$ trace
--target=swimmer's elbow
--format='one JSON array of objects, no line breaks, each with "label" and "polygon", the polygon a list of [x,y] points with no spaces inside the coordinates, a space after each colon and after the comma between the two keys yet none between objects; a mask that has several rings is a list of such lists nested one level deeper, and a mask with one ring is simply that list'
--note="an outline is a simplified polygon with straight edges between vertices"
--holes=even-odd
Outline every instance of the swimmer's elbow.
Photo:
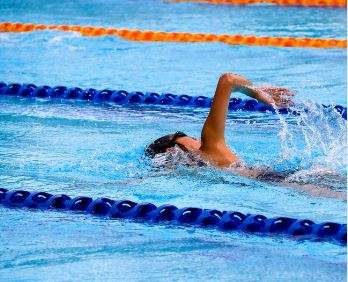
[{"label": "swimmer's elbow", "polygon": [[227,84],[233,88],[238,88],[242,86],[252,85],[251,84],[251,82],[249,80],[242,76],[237,74],[231,73],[225,73],[221,75],[219,79],[219,83],[223,84]]}]

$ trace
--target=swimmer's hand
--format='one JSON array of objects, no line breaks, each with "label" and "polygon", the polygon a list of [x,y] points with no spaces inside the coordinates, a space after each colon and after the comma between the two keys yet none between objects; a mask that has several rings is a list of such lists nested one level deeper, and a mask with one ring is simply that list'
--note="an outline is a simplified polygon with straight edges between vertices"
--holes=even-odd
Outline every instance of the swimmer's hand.
[{"label": "swimmer's hand", "polygon": [[295,94],[288,89],[286,88],[271,86],[264,86],[260,87],[253,87],[256,92],[255,98],[260,101],[270,105],[274,107],[274,106],[278,108],[287,108],[294,105],[293,98]]},{"label": "swimmer's hand", "polygon": [[266,104],[270,105],[275,108],[286,108],[293,105],[293,101],[294,93],[286,88],[271,86],[262,86],[258,87],[251,85],[246,85],[244,84],[238,88],[238,92],[239,91]]}]

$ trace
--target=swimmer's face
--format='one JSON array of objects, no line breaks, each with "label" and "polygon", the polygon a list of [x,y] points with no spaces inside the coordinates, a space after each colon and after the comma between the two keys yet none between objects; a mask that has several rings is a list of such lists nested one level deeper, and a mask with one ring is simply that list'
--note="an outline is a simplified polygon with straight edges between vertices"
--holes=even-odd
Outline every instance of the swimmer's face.
[{"label": "swimmer's face", "polygon": [[[181,137],[177,138],[175,142],[182,150],[186,152],[191,151],[195,151],[199,150],[201,146],[201,142],[198,140],[194,138],[187,136],[183,137]],[[167,151],[170,152],[170,150],[173,150],[173,148],[168,148]]]}]

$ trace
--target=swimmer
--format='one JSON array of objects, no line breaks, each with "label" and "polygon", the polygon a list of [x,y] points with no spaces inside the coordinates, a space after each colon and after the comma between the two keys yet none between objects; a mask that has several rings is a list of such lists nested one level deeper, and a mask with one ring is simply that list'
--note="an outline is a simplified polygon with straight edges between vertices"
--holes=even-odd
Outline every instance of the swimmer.
[{"label": "swimmer", "polygon": [[[225,140],[225,129],[226,119],[231,93],[236,92],[240,92],[250,97],[276,108],[288,107],[293,105],[293,101],[294,93],[285,88],[272,86],[255,87],[248,79],[240,75],[231,73],[225,73],[219,78],[209,113],[204,123],[201,133],[201,138],[198,139],[188,136],[184,133],[179,131],[175,133],[164,136],[156,140],[145,148],[145,155],[153,159],[167,154],[185,156],[184,164],[201,165],[208,164],[219,168],[231,170],[240,175],[257,179],[268,182],[276,182],[280,183],[284,181],[287,175],[284,173],[277,172],[262,168],[248,168],[238,155],[230,149]],[[301,190],[312,190],[313,187],[305,187]],[[315,189],[314,194],[319,192]]]},{"label": "swimmer", "polygon": [[161,137],[148,146],[145,151],[146,155],[152,158],[159,154],[173,151],[176,146],[182,150],[196,156],[214,166],[221,168],[240,167],[244,166],[243,161],[227,146],[225,138],[225,129],[226,119],[231,93],[236,92],[240,92],[267,104],[277,107],[288,107],[292,102],[292,98],[294,94],[285,88],[269,86],[265,87],[254,87],[251,82],[242,76],[231,73],[225,73],[219,79],[216,89],[211,108],[202,128],[200,140],[189,136],[180,131],[172,134]]}]

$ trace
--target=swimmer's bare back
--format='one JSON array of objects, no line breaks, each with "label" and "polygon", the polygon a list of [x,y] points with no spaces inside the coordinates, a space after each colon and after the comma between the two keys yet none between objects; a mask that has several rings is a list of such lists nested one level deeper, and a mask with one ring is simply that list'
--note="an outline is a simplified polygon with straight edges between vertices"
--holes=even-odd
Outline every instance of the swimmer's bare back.
[{"label": "swimmer's bare back", "polygon": [[338,191],[333,190],[328,187],[322,186],[306,183],[299,183],[291,179],[290,175],[285,173],[271,171],[269,168],[254,168],[246,167],[240,166],[242,167],[231,167],[226,171],[236,174],[253,179],[267,183],[275,184],[287,188],[291,188],[301,192],[304,192],[316,197],[320,197],[333,198],[342,200],[347,201],[347,196],[346,192]]}]

